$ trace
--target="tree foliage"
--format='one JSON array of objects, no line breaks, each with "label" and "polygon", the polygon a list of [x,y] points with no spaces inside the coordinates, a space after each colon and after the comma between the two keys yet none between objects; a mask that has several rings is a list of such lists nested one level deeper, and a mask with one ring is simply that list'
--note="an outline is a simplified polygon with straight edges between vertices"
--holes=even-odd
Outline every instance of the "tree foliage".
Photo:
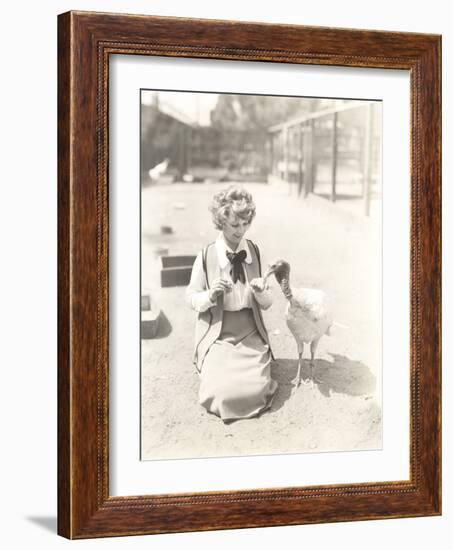
[{"label": "tree foliage", "polygon": [[220,94],[216,105],[211,114],[211,122],[213,127],[224,130],[249,131],[267,130],[270,126],[290,119],[311,111],[316,100],[303,98],[244,95]]}]

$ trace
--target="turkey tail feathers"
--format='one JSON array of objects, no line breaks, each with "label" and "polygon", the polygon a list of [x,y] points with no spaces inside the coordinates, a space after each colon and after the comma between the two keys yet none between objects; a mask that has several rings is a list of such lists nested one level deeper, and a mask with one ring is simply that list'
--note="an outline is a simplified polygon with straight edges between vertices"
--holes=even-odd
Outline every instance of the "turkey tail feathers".
[{"label": "turkey tail feathers", "polygon": [[346,325],[333,321],[331,325],[330,324],[325,333],[327,336],[331,336],[331,328],[334,326],[345,329],[349,329],[350,327]]},{"label": "turkey tail feathers", "polygon": [[334,326],[345,329],[350,329],[350,327],[348,326],[334,321],[329,329],[329,331],[331,327]]}]

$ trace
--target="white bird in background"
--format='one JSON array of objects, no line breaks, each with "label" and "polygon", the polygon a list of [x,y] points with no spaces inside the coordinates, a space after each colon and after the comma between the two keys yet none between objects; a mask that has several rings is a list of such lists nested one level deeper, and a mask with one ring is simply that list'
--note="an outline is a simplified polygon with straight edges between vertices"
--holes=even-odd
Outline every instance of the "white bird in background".
[{"label": "white bird in background", "polygon": [[149,170],[148,173],[151,179],[152,180],[156,180],[165,173],[168,167],[170,161],[167,157],[166,159]]},{"label": "white bird in background", "polygon": [[311,371],[310,378],[302,382],[306,384],[310,384],[313,388],[314,381],[321,382],[321,380],[314,378],[313,371],[315,354],[320,338],[325,334],[329,335],[329,330],[333,323],[331,312],[326,295],[322,290],[306,288],[291,289],[289,279],[290,267],[289,263],[281,258],[271,263],[263,279],[264,285],[269,276],[273,273],[284,295],[288,301],[286,312],[286,319],[287,325],[297,343],[299,356],[298,369],[296,379],[296,388],[301,384],[301,374],[302,358],[305,344],[310,344],[311,359],[310,364]]}]

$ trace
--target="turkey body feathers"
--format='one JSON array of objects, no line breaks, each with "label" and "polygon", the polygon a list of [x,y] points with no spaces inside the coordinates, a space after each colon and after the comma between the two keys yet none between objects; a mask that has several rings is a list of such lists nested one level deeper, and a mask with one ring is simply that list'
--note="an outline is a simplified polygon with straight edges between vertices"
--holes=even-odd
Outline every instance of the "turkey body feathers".
[{"label": "turkey body feathers", "polygon": [[299,342],[309,343],[319,338],[328,332],[333,320],[327,298],[324,292],[318,289],[299,288],[292,290],[292,296],[287,305],[286,314],[286,318],[288,327],[295,338]]}]

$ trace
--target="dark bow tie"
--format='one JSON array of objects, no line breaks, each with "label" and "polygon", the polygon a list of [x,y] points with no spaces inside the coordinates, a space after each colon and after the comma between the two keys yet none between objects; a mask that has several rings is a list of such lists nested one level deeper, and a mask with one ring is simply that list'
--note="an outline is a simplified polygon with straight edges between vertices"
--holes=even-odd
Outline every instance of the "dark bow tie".
[{"label": "dark bow tie", "polygon": [[226,255],[232,266],[230,272],[231,278],[232,276],[233,283],[236,283],[238,279],[243,283],[245,283],[245,274],[244,269],[242,263],[247,257],[247,252],[244,250],[239,251],[241,252],[235,253],[226,251]]}]

